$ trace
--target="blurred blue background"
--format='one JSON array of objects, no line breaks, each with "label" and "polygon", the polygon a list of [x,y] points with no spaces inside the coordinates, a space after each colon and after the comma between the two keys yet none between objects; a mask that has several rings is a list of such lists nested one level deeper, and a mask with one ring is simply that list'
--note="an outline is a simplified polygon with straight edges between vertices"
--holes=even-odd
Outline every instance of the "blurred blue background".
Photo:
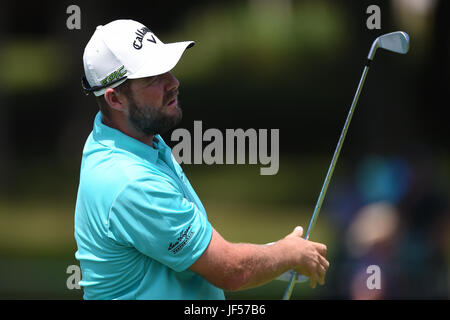
[{"label": "blurred blue background", "polygon": [[[92,127],[97,108],[94,98],[82,94],[80,83],[84,47],[97,26],[119,18],[130,18],[144,23],[164,42],[195,40],[197,46],[187,51],[173,72],[180,82],[180,99],[184,117],[179,127],[193,132],[193,120],[201,120],[204,128],[280,129],[280,163],[277,175],[263,176],[259,174],[260,165],[182,165],[201,199],[215,228],[229,241],[264,243],[275,241],[290,233],[296,225],[307,226],[359,80],[372,41],[381,34],[399,30],[407,31],[411,39],[410,52],[405,56],[379,51],[368,75],[318,221],[310,240],[327,243],[330,266],[325,286],[311,290],[307,284],[297,284],[293,298],[338,299],[448,299],[450,291],[450,221],[449,217],[450,167],[448,121],[444,114],[448,104],[450,81],[449,26],[450,2],[442,0],[340,1],[305,1],[281,0],[144,2],[132,1],[69,1],[24,3],[9,0],[0,2],[0,299],[82,299],[81,290],[67,288],[67,266],[76,265],[73,219],[82,147]],[[226,294],[228,299],[280,299],[287,284],[275,281],[259,288]],[[367,267],[375,264],[381,268],[382,290],[367,290]],[[69,30],[66,25],[68,5],[77,4],[81,11],[81,30]],[[368,30],[366,7],[376,4],[381,10],[381,29]],[[168,134],[164,139],[173,146]]]}]

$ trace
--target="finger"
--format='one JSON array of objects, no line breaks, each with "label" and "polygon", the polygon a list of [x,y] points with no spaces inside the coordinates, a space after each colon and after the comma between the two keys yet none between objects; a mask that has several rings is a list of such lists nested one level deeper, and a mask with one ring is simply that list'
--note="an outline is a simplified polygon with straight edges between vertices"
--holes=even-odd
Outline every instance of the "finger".
[{"label": "finger", "polygon": [[297,228],[296,226],[293,233],[297,236],[300,237],[302,237],[303,233],[303,228],[301,226],[297,226]]},{"label": "finger", "polygon": [[326,257],[327,251],[327,246],[322,244],[319,244],[318,251],[323,257]]},{"label": "finger", "polygon": [[326,272],[325,268],[321,265],[319,263],[318,268],[318,281],[320,285],[324,285],[325,280],[324,282]]},{"label": "finger", "polygon": [[311,288],[315,289],[314,288],[316,287],[317,281],[315,277],[316,276],[311,276],[310,279],[310,284]]},{"label": "finger", "polygon": [[329,263],[324,257],[320,256],[319,255],[319,260],[321,265],[324,267],[325,271],[327,271],[329,267],[330,264]]},{"label": "finger", "polygon": [[310,284],[311,288],[315,288],[317,284],[317,282],[319,278],[317,269],[313,271],[312,271],[309,276],[310,282]]},{"label": "finger", "polygon": [[[320,266],[320,278],[319,283],[322,285],[324,285],[325,281],[325,278],[328,267],[327,267],[322,264]],[[326,260],[324,261],[328,263]]]}]

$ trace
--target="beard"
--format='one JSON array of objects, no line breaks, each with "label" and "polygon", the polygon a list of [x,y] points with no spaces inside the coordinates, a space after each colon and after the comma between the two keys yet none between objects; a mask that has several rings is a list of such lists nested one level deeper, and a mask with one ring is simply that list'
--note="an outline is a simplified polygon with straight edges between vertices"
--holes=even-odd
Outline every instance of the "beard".
[{"label": "beard", "polygon": [[158,134],[164,134],[177,125],[182,120],[182,111],[177,105],[175,114],[169,114],[165,113],[167,107],[166,106],[169,99],[163,99],[163,104],[162,108],[158,108],[150,106],[146,106],[142,107],[138,106],[135,100],[132,97],[129,101],[129,114],[128,119],[131,125],[139,132],[146,136],[150,136]]}]

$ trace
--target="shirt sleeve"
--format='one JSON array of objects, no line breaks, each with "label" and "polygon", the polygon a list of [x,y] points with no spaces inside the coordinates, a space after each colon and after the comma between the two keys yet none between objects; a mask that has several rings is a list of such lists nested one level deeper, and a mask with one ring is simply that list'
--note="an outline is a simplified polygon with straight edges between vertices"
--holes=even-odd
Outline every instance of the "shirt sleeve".
[{"label": "shirt sleeve", "polygon": [[212,227],[207,218],[206,213],[201,211],[194,203],[185,198],[182,192],[175,182],[160,176],[156,176],[143,180],[136,180],[128,184],[117,196],[110,210],[108,221],[108,236],[123,245],[135,247],[139,251],[178,272],[186,270],[199,258],[208,246],[212,236]]}]

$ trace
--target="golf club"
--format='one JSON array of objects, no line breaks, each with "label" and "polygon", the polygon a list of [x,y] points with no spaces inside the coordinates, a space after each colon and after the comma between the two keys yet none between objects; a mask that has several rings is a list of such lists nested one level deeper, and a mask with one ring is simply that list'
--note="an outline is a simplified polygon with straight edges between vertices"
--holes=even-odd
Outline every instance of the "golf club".
[{"label": "golf club", "polygon": [[[329,184],[347,132],[352,116],[360,94],[368,71],[377,49],[380,48],[397,53],[406,54],[409,49],[409,38],[408,34],[402,31],[398,31],[382,35],[375,39],[370,49],[364,69],[355,95],[348,114],[330,165],[312,216],[306,233],[304,237],[307,241],[309,239],[312,229],[316,222]],[[283,296],[283,300],[289,300],[292,294],[293,289],[295,285],[296,274],[295,271],[291,271],[292,275],[287,288]]]}]

